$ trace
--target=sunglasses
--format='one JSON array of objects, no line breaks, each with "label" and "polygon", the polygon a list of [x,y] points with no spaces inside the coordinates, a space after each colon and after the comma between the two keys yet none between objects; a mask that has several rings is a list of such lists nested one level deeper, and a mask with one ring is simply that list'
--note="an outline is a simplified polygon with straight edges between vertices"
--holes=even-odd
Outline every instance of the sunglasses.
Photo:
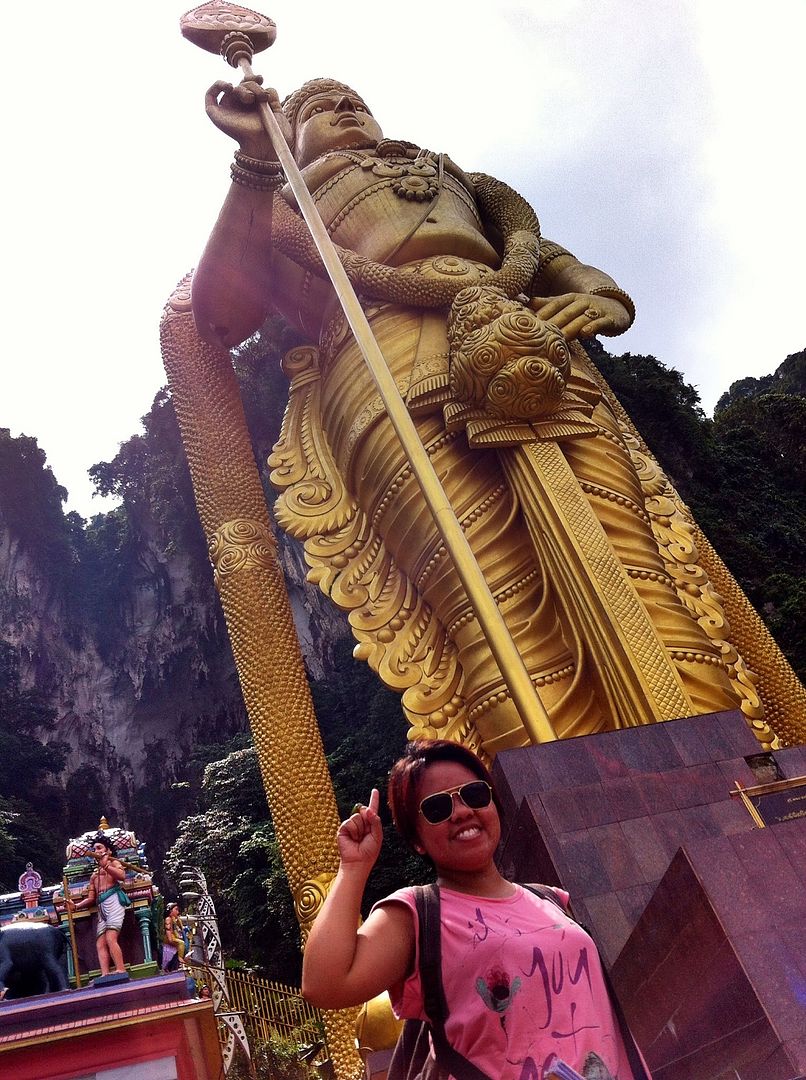
[{"label": "sunglasses", "polygon": [[460,786],[432,794],[421,801],[419,811],[429,824],[436,825],[448,820],[451,816],[453,811],[453,797],[456,793],[467,808],[476,810],[489,806],[492,800],[492,789],[488,783],[480,780],[465,783]]}]

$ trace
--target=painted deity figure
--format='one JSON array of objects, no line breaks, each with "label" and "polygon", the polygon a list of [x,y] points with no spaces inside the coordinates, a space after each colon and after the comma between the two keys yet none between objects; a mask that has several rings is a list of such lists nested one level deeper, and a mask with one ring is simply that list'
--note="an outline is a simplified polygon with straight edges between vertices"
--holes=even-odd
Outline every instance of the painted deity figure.
[{"label": "painted deity figure", "polygon": [[312,580],[350,613],[357,651],[402,697],[415,736],[456,738],[487,755],[527,741],[523,726],[414,478],[279,167],[254,105],[266,100],[281,121],[302,174],[360,298],[394,378],[558,736],[563,737],[741,706],[763,745],[773,741],[752,674],[745,666],[698,548],[690,515],[584,351],[578,339],[623,333],[635,317],[632,301],[613,279],[542,236],[534,210],[507,185],[487,175],[463,172],[447,155],[386,138],[360,95],[340,82],[317,78],[282,102],[256,79],[235,87],[218,82],[207,92],[206,109],[213,122],[238,142],[229,192],[192,282],[193,313],[202,339],[228,348],[245,340],[275,310],[305,333],[312,345],[291,351],[283,364],[292,384],[283,429],[271,459],[278,523],[304,542]]},{"label": "painted deity figure", "polygon": [[129,903],[122,887],[125,876],[124,866],[118,858],[115,846],[107,836],[99,832],[92,846],[92,853],[98,864],[90,878],[86,897],[80,901],[66,900],[66,905],[74,911],[93,906],[97,907],[96,945],[101,975],[109,975],[113,966],[115,973],[126,974],[126,968],[118,938],[123,926],[126,907]]},{"label": "painted deity figure", "polygon": [[184,962],[188,943],[186,930],[183,926],[180,914],[179,904],[175,902],[169,906],[164,923],[164,938],[162,964],[163,971],[170,971],[178,969]]}]

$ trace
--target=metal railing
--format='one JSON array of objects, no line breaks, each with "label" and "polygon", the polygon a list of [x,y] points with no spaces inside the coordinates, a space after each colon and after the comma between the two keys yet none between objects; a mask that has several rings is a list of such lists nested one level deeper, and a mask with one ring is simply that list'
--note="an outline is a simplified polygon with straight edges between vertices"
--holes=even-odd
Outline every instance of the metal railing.
[{"label": "metal railing", "polygon": [[[240,1013],[252,1043],[267,1042],[273,1034],[293,1036],[303,1042],[313,1043],[325,1039],[325,1030],[321,1013],[302,998],[299,989],[252,974],[229,968],[226,973],[229,1008],[234,1012]],[[194,978],[204,981],[204,968],[194,969]]]}]

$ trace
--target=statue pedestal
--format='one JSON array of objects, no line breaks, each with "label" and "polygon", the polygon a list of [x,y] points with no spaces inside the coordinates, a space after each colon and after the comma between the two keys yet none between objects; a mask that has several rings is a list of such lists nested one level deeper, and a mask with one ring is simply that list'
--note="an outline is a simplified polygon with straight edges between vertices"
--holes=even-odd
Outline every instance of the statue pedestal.
[{"label": "statue pedestal", "polygon": [[739,835],[692,840],[676,855],[612,969],[613,980],[640,1044],[651,1048],[654,1080],[696,1080],[722,1076],[727,1062],[743,1080],[790,1080],[806,1071],[806,818]]},{"label": "statue pedestal", "polygon": [[[759,754],[758,744],[739,711],[696,717],[504,752],[495,759],[494,776],[506,811],[499,862],[503,872],[514,880],[560,884],[570,892],[575,917],[593,931],[655,1080],[721,1080],[734,1077],[739,1059],[745,1064],[741,1080],[789,1080],[806,1072],[806,887],[806,818],[759,830],[739,800],[729,797],[738,780],[745,787],[757,782],[744,757]],[[795,776],[804,762],[800,747],[774,754],[784,775]]]},{"label": "statue pedestal", "polygon": [[95,988],[103,988],[129,982],[131,977],[127,972],[114,972],[106,975],[101,975],[92,980],[90,985]]}]

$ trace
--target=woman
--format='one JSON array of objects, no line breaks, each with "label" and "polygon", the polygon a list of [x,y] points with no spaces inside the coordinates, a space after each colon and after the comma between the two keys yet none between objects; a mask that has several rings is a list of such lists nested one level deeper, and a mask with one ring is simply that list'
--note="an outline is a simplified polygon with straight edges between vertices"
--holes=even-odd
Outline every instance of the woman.
[{"label": "woman", "polygon": [[178,968],[184,959],[186,948],[183,926],[181,922],[179,905],[175,901],[168,909],[165,920],[165,932],[163,950],[162,969],[167,972]]},{"label": "woman", "polygon": [[[542,1080],[554,1056],[584,1075],[602,1080],[634,1080],[607,991],[596,947],[590,937],[551,900],[541,898],[502,877],[493,860],[500,837],[499,809],[488,770],[468,749],[448,741],[411,742],[390,773],[388,797],[395,825],[410,846],[434,864],[441,903],[442,978],[449,1011],[445,1031],[450,1045],[490,1077],[499,1080]],[[382,843],[378,790],[373,788],[369,806],[359,808],[338,830],[341,865],[332,889],[312,929],[304,956],[302,994],[316,1006],[333,1009],[357,1005],[388,989],[397,1016],[424,1020],[422,991],[417,963],[418,923],[413,889],[402,889],[378,903],[357,931],[363,890]],[[569,895],[557,888],[556,899],[565,909]]]}]

